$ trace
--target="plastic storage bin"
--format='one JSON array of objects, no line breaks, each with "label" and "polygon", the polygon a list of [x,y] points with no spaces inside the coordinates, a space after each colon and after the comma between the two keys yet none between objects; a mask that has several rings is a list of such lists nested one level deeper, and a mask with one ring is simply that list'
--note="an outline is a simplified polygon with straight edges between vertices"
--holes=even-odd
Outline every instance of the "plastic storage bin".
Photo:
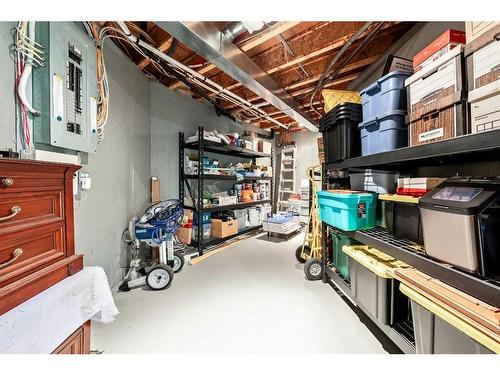
[{"label": "plastic storage bin", "polygon": [[233,211],[234,218],[238,221],[238,231],[239,231],[243,230],[246,226],[247,216],[247,209],[239,209]]},{"label": "plastic storage bin", "polygon": [[424,195],[433,189],[446,180],[446,178],[440,178],[418,177],[399,177],[397,184],[397,191],[396,191],[398,195],[407,195],[411,196],[420,197]]},{"label": "plastic storage bin", "polygon": [[355,157],[360,155],[360,132],[358,125],[362,119],[361,104],[345,103],[341,103],[321,118],[319,129],[323,137],[323,142],[326,161],[336,161],[345,159]]},{"label": "plastic storage bin", "polygon": [[341,249],[350,257],[349,262],[351,289],[355,300],[365,307],[371,315],[383,324],[388,325],[393,325],[399,322],[410,320],[410,311],[408,298],[399,291],[399,281],[393,278],[391,271],[397,268],[409,266],[375,249],[362,245],[357,246],[345,246]]},{"label": "plastic storage bin", "polygon": [[[209,212],[203,212],[202,215],[202,224],[210,224],[211,217],[211,213]],[[194,211],[193,216],[193,223],[196,224],[198,223],[198,215],[197,211]]]},{"label": "plastic storage bin", "polygon": [[423,229],[425,250],[429,256],[467,271],[486,277],[495,277],[500,275],[500,252],[497,247],[500,242],[500,179],[479,179],[459,177],[454,177],[447,180],[419,200],[419,205]]},{"label": "plastic storage bin", "polygon": [[407,107],[406,96],[405,81],[411,74],[408,72],[398,70],[389,73],[367,87],[360,92],[362,100],[363,116],[364,121],[371,121],[377,118],[387,117],[387,114],[401,110],[406,112]]},{"label": "plastic storage bin", "polygon": [[376,226],[384,228],[387,228],[386,218],[385,209],[385,204],[386,202],[382,200],[379,200],[377,204],[376,217]]},{"label": "plastic storage bin", "polygon": [[318,201],[320,209],[320,220],[338,229],[349,231],[363,229],[373,228],[375,224],[377,197],[375,193],[370,193],[347,190],[331,190],[327,191],[322,191],[318,192]]},{"label": "plastic storage bin", "polygon": [[390,235],[406,239],[417,243],[423,246],[423,233],[421,225],[418,204],[419,199],[413,197],[401,195],[379,195],[379,200],[385,201],[385,221],[387,230]]},{"label": "plastic storage bin", "polygon": [[361,152],[363,156],[388,151],[408,146],[407,133],[408,130],[405,121],[406,110],[393,110],[381,116],[367,120],[359,124],[361,139]]},{"label": "plastic storage bin", "polygon": [[332,262],[338,273],[346,280],[350,280],[349,265],[349,257],[346,253],[342,251],[343,246],[359,245],[360,243],[353,239],[347,236],[337,232],[331,232],[332,248]]},{"label": "plastic storage bin", "polygon": [[[417,354],[493,354],[493,352],[453,326],[445,320],[436,315],[412,299],[410,298],[415,338],[416,350]],[[410,295],[415,297],[419,294],[414,292]],[[402,291],[406,293],[403,286]]]},{"label": "plastic storage bin", "polygon": [[[202,238],[205,239],[206,239],[210,238],[211,230],[211,223],[207,223],[202,225]],[[192,234],[192,239],[195,241],[197,241],[197,234],[198,236],[197,226],[195,225],[193,225]]]},{"label": "plastic storage bin", "polygon": [[361,173],[349,173],[350,183],[351,189],[356,190],[362,190],[379,193],[380,194],[392,194],[396,192],[398,174],[394,172],[367,169]]}]

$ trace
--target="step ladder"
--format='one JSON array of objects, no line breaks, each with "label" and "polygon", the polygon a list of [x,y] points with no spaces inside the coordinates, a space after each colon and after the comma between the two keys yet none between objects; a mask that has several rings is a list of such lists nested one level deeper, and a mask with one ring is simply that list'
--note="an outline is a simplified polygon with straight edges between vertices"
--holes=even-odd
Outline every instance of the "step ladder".
[{"label": "step ladder", "polygon": [[286,146],[281,149],[281,161],[280,176],[278,194],[278,201],[277,207],[278,211],[284,211],[288,208],[290,195],[296,193],[295,189],[296,181],[296,176],[297,150],[296,146]]}]

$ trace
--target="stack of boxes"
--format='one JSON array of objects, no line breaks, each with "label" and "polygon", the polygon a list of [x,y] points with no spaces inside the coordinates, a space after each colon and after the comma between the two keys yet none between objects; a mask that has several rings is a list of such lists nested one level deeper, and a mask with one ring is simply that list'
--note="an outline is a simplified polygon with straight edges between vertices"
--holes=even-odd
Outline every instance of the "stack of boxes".
[{"label": "stack of boxes", "polygon": [[[466,86],[463,47],[463,43],[457,43],[465,38],[465,33],[450,29],[417,55],[432,55],[422,64],[423,68],[406,80],[409,116],[407,120],[409,124],[409,145],[413,146],[452,138],[466,134],[467,120]],[[449,52],[440,53],[445,50]]]},{"label": "stack of boxes", "polygon": [[468,99],[471,107],[471,133],[476,133],[500,128],[500,22],[467,22],[467,45],[465,51],[467,62],[467,74],[469,90],[469,95]]}]

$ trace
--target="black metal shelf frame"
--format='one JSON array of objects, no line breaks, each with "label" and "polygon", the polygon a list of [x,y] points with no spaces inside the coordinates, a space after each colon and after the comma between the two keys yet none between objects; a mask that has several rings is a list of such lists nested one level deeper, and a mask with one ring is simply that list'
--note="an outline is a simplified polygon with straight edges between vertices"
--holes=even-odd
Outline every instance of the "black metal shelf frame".
[{"label": "black metal shelf frame", "polygon": [[324,162],[328,170],[343,170],[353,168],[372,168],[379,167],[383,169],[400,170],[417,166],[438,166],[462,163],[469,163],[473,162],[499,160],[500,148],[500,129],[478,133],[466,135],[438,142],[409,147],[400,148],[395,150],[337,161],[333,162],[329,161]]},{"label": "black metal shelf frame", "polygon": [[[240,203],[228,205],[215,206],[209,207],[204,207],[203,210],[205,212],[216,212],[230,210],[238,209],[242,209],[262,204],[271,203],[271,199],[268,200],[256,201],[244,203]],[[193,207],[184,204],[184,208],[191,209],[193,209]]]},{"label": "black metal shelf frame", "polygon": [[[270,195],[271,199],[257,202],[240,203],[233,205],[207,207],[203,207],[203,193],[206,180],[216,180],[237,181],[236,176],[203,174],[202,161],[205,153],[216,153],[235,157],[255,160],[256,158],[265,157],[271,158],[271,166],[273,163],[273,155],[259,152],[243,148],[230,145],[226,145],[204,139],[204,127],[198,127],[198,140],[194,142],[186,143],[184,133],[179,132],[179,198],[183,203],[186,187],[189,196],[195,204],[194,207],[182,205],[199,213],[208,212],[213,212],[244,208],[272,202],[273,192],[273,177],[267,177],[247,176],[242,181],[255,181],[266,180],[270,182]],[[206,248],[250,232],[258,230],[261,226],[246,228],[235,235],[221,239],[212,239],[205,241],[194,242],[198,250],[198,254],[201,256]],[[185,160],[185,149],[197,151],[199,165],[197,174],[185,174],[184,168]],[[198,222],[194,223],[196,227],[198,239],[202,238],[203,222],[203,214],[197,215]],[[190,184],[190,180],[196,181],[197,185],[197,197],[194,196]]]},{"label": "black metal shelf frame", "polygon": [[415,245],[410,241],[389,235],[386,229],[376,227],[376,228],[351,232],[347,232],[335,229],[364,244],[371,246],[396,258],[412,266],[430,276],[439,279],[445,283],[479,299],[494,306],[500,306],[500,283],[496,280],[487,280],[434,260],[428,257],[424,254],[415,250]]},{"label": "black metal shelf frame", "polygon": [[[371,155],[357,157],[340,161],[326,161],[322,166],[323,177],[322,184],[323,191],[328,189],[329,179],[328,171],[333,171],[337,173],[354,169],[365,169],[374,168],[408,173],[422,167],[438,168],[451,166],[459,168],[463,165],[488,162],[495,162],[495,166],[500,160],[500,129],[486,132],[457,137],[449,140],[395,150]],[[486,280],[429,258],[409,241],[388,235],[387,230],[380,228],[375,228],[370,230],[365,230],[343,233],[360,242],[378,249],[410,265],[423,272],[494,306],[500,306],[500,282],[496,280]],[[329,268],[332,261],[329,255],[326,233],[329,227],[326,223],[322,223],[322,243],[323,283],[334,284],[346,295],[352,300],[352,295],[348,284],[336,272]],[[408,347],[401,333],[386,328],[385,332],[404,352]],[[497,172],[497,166],[491,169]]]},{"label": "black metal shelf frame", "polygon": [[[221,243],[223,243],[236,237],[237,237],[256,231],[260,230],[262,228],[262,224],[257,226],[247,227],[240,231],[236,234],[223,238],[215,238],[203,239],[202,241],[204,248],[217,245]],[[197,245],[198,245],[198,241],[192,241]]]}]

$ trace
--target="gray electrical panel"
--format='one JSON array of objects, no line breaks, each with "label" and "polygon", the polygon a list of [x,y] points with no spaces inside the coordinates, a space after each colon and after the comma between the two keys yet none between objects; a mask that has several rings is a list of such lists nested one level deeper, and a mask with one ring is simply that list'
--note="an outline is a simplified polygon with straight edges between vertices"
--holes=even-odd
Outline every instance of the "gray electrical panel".
[{"label": "gray electrical panel", "polygon": [[33,129],[35,147],[41,149],[52,151],[66,152],[70,151],[96,152],[97,142],[97,110],[98,104],[96,48],[94,42],[86,33],[84,29],[80,24],[72,22],[36,22],[36,41],[44,47],[45,55],[45,65],[33,70],[33,104],[35,108],[41,111],[41,116],[34,116]]}]

